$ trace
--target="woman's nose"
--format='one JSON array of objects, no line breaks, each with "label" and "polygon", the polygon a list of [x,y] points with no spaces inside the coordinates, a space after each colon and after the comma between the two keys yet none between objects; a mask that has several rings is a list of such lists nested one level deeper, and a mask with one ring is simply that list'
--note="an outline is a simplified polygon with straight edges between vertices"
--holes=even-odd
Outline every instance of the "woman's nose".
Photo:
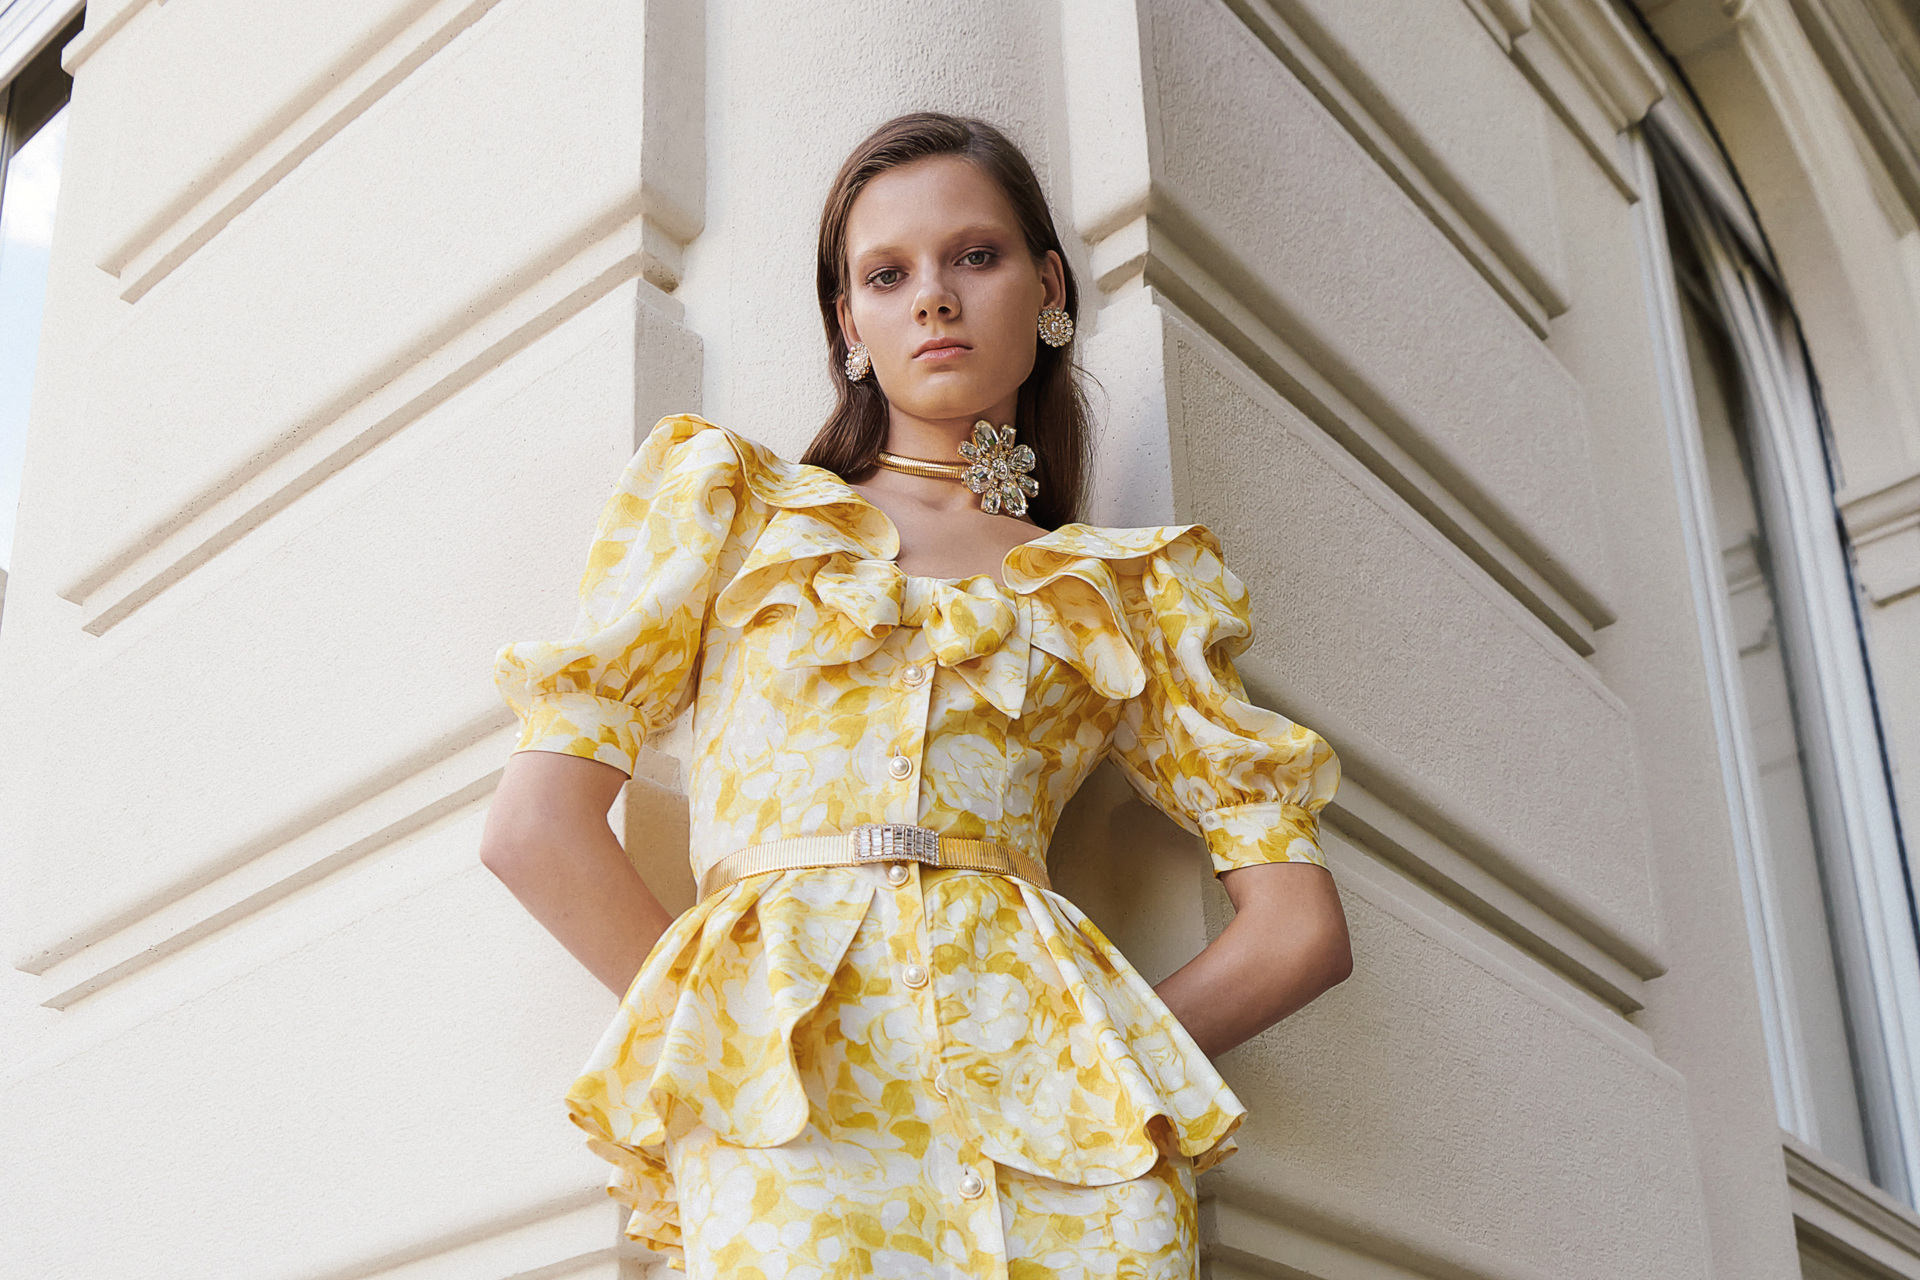
[{"label": "woman's nose", "polygon": [[941,281],[930,281],[916,301],[916,317],[923,321],[935,318],[954,319],[959,315],[958,297]]}]

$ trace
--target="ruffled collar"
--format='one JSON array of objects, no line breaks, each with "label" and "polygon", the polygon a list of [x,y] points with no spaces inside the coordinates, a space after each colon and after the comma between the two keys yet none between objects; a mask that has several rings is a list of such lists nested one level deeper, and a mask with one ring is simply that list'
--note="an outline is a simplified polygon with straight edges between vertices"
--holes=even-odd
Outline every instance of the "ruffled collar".
[{"label": "ruffled collar", "polygon": [[1122,700],[1139,694],[1146,680],[1115,569],[1191,534],[1212,537],[1198,525],[1123,528],[1068,524],[1009,550],[1001,565],[1001,583],[982,573],[955,580],[906,575],[896,564],[901,540],[892,519],[854,487],[826,468],[789,461],[746,438],[719,427],[734,445],[749,492],[771,512],[744,560],[715,601],[714,616],[723,626],[742,627],[775,610],[770,657],[785,669],[855,663],[878,649],[895,627],[922,627],[935,661],[959,674],[977,694],[1013,719],[1021,715],[1034,648],[1050,654],[1076,669],[1103,696]]}]

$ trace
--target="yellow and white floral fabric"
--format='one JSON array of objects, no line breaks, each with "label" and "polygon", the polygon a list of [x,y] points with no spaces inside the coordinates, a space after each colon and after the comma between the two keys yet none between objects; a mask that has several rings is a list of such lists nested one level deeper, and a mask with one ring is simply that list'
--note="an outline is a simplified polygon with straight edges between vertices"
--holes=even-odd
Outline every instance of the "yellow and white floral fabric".
[{"label": "yellow and white floral fabric", "polygon": [[[1247,595],[1205,527],[1059,528],[1007,553],[999,578],[931,579],[902,573],[893,523],[850,484],[690,414],[662,418],[628,466],[600,519],[580,587],[580,614],[568,639],[508,644],[496,657],[496,684],[524,723],[517,747],[595,758],[631,774],[638,750],[693,703],[690,797],[693,872],[746,845],[894,821],[1001,843],[1042,861],[1061,808],[1102,758],[1112,758],[1140,793],[1206,842],[1216,872],[1271,861],[1323,862],[1316,817],[1338,786],[1338,761],[1317,733],[1250,703],[1231,661],[1251,637]],[[1068,899],[1016,878],[912,865],[898,886],[870,866],[783,871],[735,882],[680,915],[652,951],[568,1097],[571,1115],[615,1168],[609,1190],[635,1209],[627,1231],[698,1274],[766,1274],[864,1274],[835,1228],[827,1259],[790,1246],[829,1222],[868,1222],[881,1247],[932,1248],[936,1275],[1004,1276],[1010,1247],[1044,1218],[1086,1233],[1087,1217],[1032,1208],[1107,1187],[1107,1205],[1145,1203],[1226,1155],[1246,1110],[1142,977]],[[906,1206],[941,1215],[940,1223],[885,1224]],[[843,1143],[833,1160],[794,1155],[819,1141]],[[846,1170],[892,1191],[871,1203]],[[699,1242],[680,1206],[699,1204]],[[745,1220],[732,1253],[716,1242]],[[946,1180],[926,1162],[944,1150]]]}]

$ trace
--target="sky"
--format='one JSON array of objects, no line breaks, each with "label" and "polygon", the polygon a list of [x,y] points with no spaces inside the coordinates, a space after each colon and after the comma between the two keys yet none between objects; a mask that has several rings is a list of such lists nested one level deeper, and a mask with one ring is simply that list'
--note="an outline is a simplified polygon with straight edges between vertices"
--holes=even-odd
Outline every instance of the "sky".
[{"label": "sky", "polygon": [[68,112],[64,108],[22,147],[9,164],[0,208],[0,570],[10,566],[28,412],[37,351]]}]

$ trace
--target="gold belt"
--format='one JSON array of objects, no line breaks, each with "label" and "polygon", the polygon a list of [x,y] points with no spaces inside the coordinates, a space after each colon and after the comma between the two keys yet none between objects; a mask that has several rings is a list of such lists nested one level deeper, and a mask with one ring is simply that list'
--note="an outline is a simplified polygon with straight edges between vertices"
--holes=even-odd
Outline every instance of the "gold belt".
[{"label": "gold belt", "polygon": [[700,875],[699,890],[702,899],[742,878],[779,870],[913,861],[936,867],[983,871],[1015,876],[1047,889],[1051,885],[1044,865],[1006,846],[985,840],[945,836],[918,825],[869,823],[841,833],[782,839],[746,847],[724,856]]}]

